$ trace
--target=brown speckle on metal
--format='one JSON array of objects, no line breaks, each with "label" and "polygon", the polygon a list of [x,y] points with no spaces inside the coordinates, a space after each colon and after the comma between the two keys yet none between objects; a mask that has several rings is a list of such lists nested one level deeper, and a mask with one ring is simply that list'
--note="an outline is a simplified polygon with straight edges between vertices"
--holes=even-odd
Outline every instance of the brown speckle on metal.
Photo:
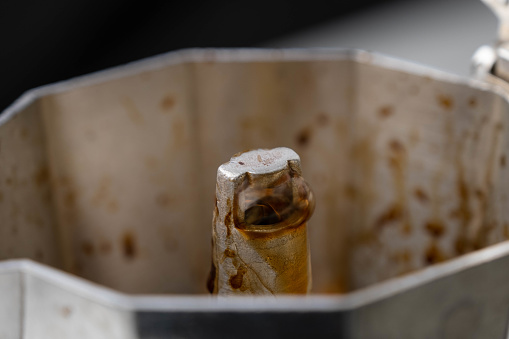
[{"label": "brown speckle on metal", "polygon": [[62,317],[67,318],[69,318],[72,314],[72,310],[69,306],[65,306],[61,308],[61,313]]},{"label": "brown speckle on metal", "polygon": [[443,224],[441,222],[437,221],[430,221],[426,223],[425,228],[428,233],[433,237],[436,238],[440,238],[445,232],[445,228]]},{"label": "brown speckle on metal", "polygon": [[164,96],[161,101],[160,106],[163,112],[165,112],[165,113],[171,110],[175,105],[175,100],[173,96],[169,94],[165,96]]},{"label": "brown speckle on metal", "polygon": [[378,114],[380,118],[387,118],[394,114],[394,107],[390,105],[385,105],[387,106],[383,106],[378,109]]},{"label": "brown speckle on metal", "polygon": [[138,125],[144,125],[145,121],[143,116],[132,99],[128,98],[127,98],[121,102],[126,112],[129,119],[130,119],[133,124]]},{"label": "brown speckle on metal", "polygon": [[235,251],[232,250],[228,248],[224,250],[224,253],[225,257],[231,258],[235,257]]},{"label": "brown speckle on metal", "polygon": [[421,188],[417,187],[414,191],[414,194],[417,199],[422,203],[425,203],[429,202],[429,197],[427,193]]},{"label": "brown speckle on metal", "polygon": [[393,151],[397,153],[401,153],[405,152],[405,148],[402,144],[402,143],[397,140],[392,140],[391,142],[390,140],[389,146],[391,149]]},{"label": "brown speckle on metal", "polygon": [[40,169],[36,171],[33,177],[33,179],[35,183],[37,186],[41,186],[47,182],[48,182],[50,176],[49,171],[47,167],[41,167]]},{"label": "brown speckle on metal", "polygon": [[478,104],[477,99],[474,97],[470,97],[468,100],[468,106],[472,109],[476,108]]},{"label": "brown speckle on metal", "polygon": [[171,205],[172,199],[170,195],[166,192],[161,192],[156,195],[155,200],[158,206],[165,208],[169,207]]},{"label": "brown speckle on metal", "polygon": [[245,165],[245,163],[240,161],[238,163],[241,165]]},{"label": "brown speckle on metal", "polygon": [[95,250],[93,243],[89,241],[86,241],[82,243],[82,250],[85,255],[90,256],[94,254]]},{"label": "brown speckle on metal", "polygon": [[426,250],[424,259],[426,264],[430,265],[433,264],[445,261],[446,259],[444,255],[438,246],[434,241],[433,243],[431,243],[427,250]]},{"label": "brown speckle on metal", "polygon": [[128,231],[123,234],[121,241],[121,249],[122,247],[124,257],[131,260],[135,258],[137,254],[137,247],[135,239],[135,236],[129,231]]},{"label": "brown speckle on metal", "polygon": [[306,146],[309,142],[311,137],[311,130],[308,126],[297,133],[296,138],[296,144],[302,147]]},{"label": "brown speckle on metal", "polygon": [[437,101],[441,108],[442,108],[447,111],[452,111],[454,106],[454,102],[451,96],[443,94],[439,94],[437,97]]},{"label": "brown speckle on metal", "polygon": [[403,216],[403,211],[401,205],[396,203],[391,206],[383,213],[378,217],[375,223],[376,228],[381,228],[393,222],[401,220]]},{"label": "brown speckle on metal", "polygon": [[245,273],[247,273],[247,269],[243,266],[241,266],[237,269],[237,273],[234,275],[230,277],[229,282],[230,286],[234,289],[240,289],[242,286]]},{"label": "brown speckle on metal", "polygon": [[325,127],[325,126],[329,125],[330,121],[330,117],[324,112],[320,112],[316,117],[316,119],[318,126]]},{"label": "brown speckle on metal", "polygon": [[75,207],[76,201],[76,195],[74,191],[69,189],[65,194],[64,197],[64,203],[68,208],[72,208]]}]

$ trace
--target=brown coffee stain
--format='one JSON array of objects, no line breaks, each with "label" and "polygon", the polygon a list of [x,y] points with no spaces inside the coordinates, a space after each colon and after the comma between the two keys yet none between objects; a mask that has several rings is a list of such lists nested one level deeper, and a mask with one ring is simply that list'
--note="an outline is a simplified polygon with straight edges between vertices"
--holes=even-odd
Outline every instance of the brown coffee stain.
[{"label": "brown coffee stain", "polygon": [[478,103],[476,98],[474,97],[470,97],[468,100],[468,104],[469,108],[473,109],[477,107]]},{"label": "brown coffee stain", "polygon": [[387,209],[387,210],[378,217],[375,223],[375,228],[379,229],[387,225],[401,220],[403,216],[403,211],[401,206],[397,203],[392,205]]},{"label": "brown coffee stain", "polygon": [[[408,157],[406,149],[404,145],[398,140],[394,139],[389,141],[389,150],[388,163],[391,170],[395,193],[395,202],[393,205],[393,213],[397,212],[396,216],[402,221],[402,234],[410,234],[412,231],[412,226],[407,204],[406,181]],[[386,215],[390,217],[390,214]]]},{"label": "brown coffee stain", "polygon": [[168,94],[161,99],[160,106],[163,112],[165,113],[171,110],[175,105],[176,101],[174,97],[172,95]]},{"label": "brown coffee stain", "polygon": [[391,105],[385,105],[387,106],[383,106],[378,109],[378,116],[381,118],[387,118],[393,115],[395,110],[394,111],[394,107]]},{"label": "brown coffee stain", "polygon": [[454,102],[451,96],[443,94],[439,94],[437,97],[437,101],[440,107],[447,111],[451,111],[453,110]]},{"label": "brown coffee stain", "polygon": [[329,125],[331,119],[330,118],[325,112],[320,112],[316,117],[316,121],[319,127],[325,127]]},{"label": "brown coffee stain", "polygon": [[125,257],[130,260],[134,259],[136,256],[138,251],[137,248],[136,241],[135,237],[133,233],[129,231],[126,231],[123,235],[121,239],[121,249],[122,247],[124,257]]},{"label": "brown coffee stain", "polygon": [[98,207],[102,207],[106,209],[109,213],[116,213],[119,208],[119,204],[116,198],[113,197],[111,193],[111,187],[112,181],[110,175],[105,175],[101,178],[92,198],[92,204]]},{"label": "brown coffee stain", "polygon": [[312,132],[311,128],[307,127],[305,127],[297,133],[296,137],[296,144],[301,147],[304,147],[308,145],[310,141],[312,133]]},{"label": "brown coffee stain", "polygon": [[356,187],[352,184],[347,183],[344,187],[344,193],[346,197],[350,200],[354,200],[356,199],[358,195],[358,191]]},{"label": "brown coffee stain", "polygon": [[39,169],[34,173],[33,178],[34,183],[38,186],[41,186],[48,182],[50,178],[50,174],[48,168],[44,166]]},{"label": "brown coffee stain", "polygon": [[232,258],[236,256],[236,255],[235,251],[228,248],[224,250],[224,255],[225,257]]},{"label": "brown coffee stain", "polygon": [[224,224],[226,228],[226,235],[228,238],[231,234],[231,227],[233,226],[232,213],[231,209],[230,209],[225,216],[224,220]]},{"label": "brown coffee stain", "polygon": [[165,192],[161,192],[156,195],[155,200],[156,204],[161,207],[166,208],[170,207],[173,202],[173,200],[169,193]]},{"label": "brown coffee stain", "polygon": [[425,252],[424,261],[427,265],[430,265],[442,262],[446,260],[446,258],[438,246],[435,242],[432,242]]},{"label": "brown coffee stain", "polygon": [[63,306],[61,310],[61,314],[63,318],[69,318],[72,314],[72,309],[68,306]]},{"label": "brown coffee stain", "polygon": [[95,250],[93,243],[89,241],[84,241],[82,244],[81,248],[83,253],[88,256],[90,256],[94,254]]},{"label": "brown coffee stain", "polygon": [[430,199],[429,200],[429,195],[421,188],[417,187],[414,191],[414,196],[422,203],[428,203]]},{"label": "brown coffee stain", "polygon": [[73,189],[68,189],[66,193],[63,196],[63,201],[67,208],[74,208],[76,205],[76,194]]},{"label": "brown coffee stain", "polygon": [[129,98],[125,98],[122,102],[122,105],[127,114],[128,118],[130,119],[133,124],[140,126],[145,124],[145,122],[144,118],[142,114],[138,109],[136,105],[133,100]]},{"label": "brown coffee stain", "polygon": [[439,221],[434,220],[427,222],[425,225],[425,229],[430,236],[434,238],[439,238],[444,234],[446,229],[445,226]]},{"label": "brown coffee stain", "polygon": [[230,277],[229,282],[230,286],[234,289],[239,289],[241,288],[243,284],[243,280],[244,276],[247,272],[247,271],[246,267],[242,266],[240,266],[237,270],[236,274]]}]

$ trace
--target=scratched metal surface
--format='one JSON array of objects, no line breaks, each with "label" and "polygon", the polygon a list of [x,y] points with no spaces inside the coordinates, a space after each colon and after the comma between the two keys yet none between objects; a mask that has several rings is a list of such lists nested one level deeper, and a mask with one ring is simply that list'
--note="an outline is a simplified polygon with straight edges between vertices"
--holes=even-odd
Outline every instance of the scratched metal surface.
[{"label": "scratched metal surface", "polygon": [[[509,237],[509,217],[504,205],[509,187],[506,153],[509,106],[504,92],[490,84],[459,78],[404,62],[362,52],[336,50],[192,50],[170,54],[28,92],[2,115],[0,123],[0,259],[30,258],[122,292],[140,294],[203,294],[210,261],[210,233],[217,167],[237,151],[253,148],[287,146],[299,153],[306,178],[316,193],[317,209],[309,223],[314,294],[353,292],[403,275],[407,281],[422,268],[443,262],[447,265],[464,254],[503,241]],[[471,280],[451,303],[458,303],[478,281]],[[394,316],[407,309],[408,304],[395,302]],[[434,271],[434,280],[454,273]],[[501,329],[506,323],[497,319],[496,328]],[[481,323],[481,332],[493,324]],[[427,293],[416,294],[424,301]]]}]

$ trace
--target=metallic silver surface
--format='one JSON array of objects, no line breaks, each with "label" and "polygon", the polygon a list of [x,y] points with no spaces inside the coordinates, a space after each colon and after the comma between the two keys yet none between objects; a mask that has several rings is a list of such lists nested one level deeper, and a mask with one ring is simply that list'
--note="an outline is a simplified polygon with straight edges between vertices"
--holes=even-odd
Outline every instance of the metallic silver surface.
[{"label": "metallic silver surface", "polygon": [[[195,50],[173,53],[28,92],[0,116],[0,259],[0,333],[7,338],[80,338],[247,337],[439,338],[444,337],[504,338],[509,316],[509,266],[508,153],[509,104],[506,88],[491,83],[460,78],[398,60],[364,52],[339,50]],[[317,207],[309,232],[313,270],[313,290],[310,296],[217,298],[206,294],[204,282],[210,266],[210,208],[214,197],[216,168],[238,149],[273,148],[282,145],[293,148],[300,154],[304,174],[316,193]],[[28,257],[34,261],[5,260]]]}]

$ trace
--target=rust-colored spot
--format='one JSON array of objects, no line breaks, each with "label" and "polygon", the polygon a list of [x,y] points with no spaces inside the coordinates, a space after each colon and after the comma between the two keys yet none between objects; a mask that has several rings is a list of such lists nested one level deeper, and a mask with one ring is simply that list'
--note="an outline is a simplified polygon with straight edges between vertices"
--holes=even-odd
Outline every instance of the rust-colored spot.
[{"label": "rust-colored spot", "polygon": [[170,95],[165,95],[161,101],[160,105],[162,110],[164,111],[168,111],[172,109],[175,105],[175,99]]},{"label": "rust-colored spot", "polygon": [[241,161],[237,162],[241,165],[245,165],[245,163],[243,162],[239,162]]},{"label": "rust-colored spot", "polygon": [[230,228],[232,225],[232,214],[231,210],[225,215],[224,222],[226,228],[227,236],[228,238],[231,234],[231,232]]},{"label": "rust-colored spot", "polygon": [[66,306],[62,307],[61,311],[62,317],[66,318],[70,317],[72,313],[72,309],[70,307]]},{"label": "rust-colored spot", "polygon": [[503,168],[507,167],[506,166],[506,155],[502,155],[500,158],[500,166]]},{"label": "rust-colored spot", "polygon": [[473,109],[474,108],[476,108],[478,103],[477,104],[477,99],[474,97],[470,97],[468,100],[468,106]]},{"label": "rust-colored spot", "polygon": [[323,127],[328,125],[330,122],[330,118],[326,113],[322,112],[316,116],[316,120],[318,125]]},{"label": "rust-colored spot", "polygon": [[311,136],[311,129],[308,127],[307,127],[298,132],[296,136],[296,141],[297,145],[302,147],[307,145],[309,143]]},{"label": "rust-colored spot", "polygon": [[426,223],[425,228],[428,233],[433,237],[438,238],[442,236],[445,232],[445,228],[443,224],[438,221],[430,221]]},{"label": "rust-colored spot", "polygon": [[231,199],[229,198],[227,198],[227,207],[230,208],[231,208],[232,204],[231,203]]},{"label": "rust-colored spot", "polygon": [[427,193],[421,188],[420,189],[419,187],[415,189],[414,194],[417,199],[421,202],[423,203],[427,203],[429,201],[429,197]]},{"label": "rust-colored spot", "polygon": [[460,255],[464,254],[468,252],[468,242],[465,236],[460,234],[455,241],[454,246],[455,246],[455,250],[458,255]]},{"label": "rust-colored spot", "polygon": [[95,251],[94,246],[90,241],[86,241],[82,243],[82,249],[83,253],[89,256],[94,254]]},{"label": "rust-colored spot", "polygon": [[437,96],[437,101],[440,106],[445,110],[447,111],[451,111],[453,109],[454,103],[452,97],[448,95],[442,94],[441,94]]},{"label": "rust-colored spot", "polygon": [[376,228],[381,228],[387,224],[400,220],[403,216],[403,212],[402,207],[398,204],[394,204],[382,214],[379,216],[375,223]]},{"label": "rust-colored spot", "polygon": [[387,106],[383,106],[378,109],[378,114],[380,118],[387,118],[394,114],[394,107],[390,105],[385,105]]},{"label": "rust-colored spot", "polygon": [[235,251],[232,250],[228,248],[226,250],[225,248],[224,255],[227,257],[231,258],[235,257],[236,254]]},{"label": "rust-colored spot", "polygon": [[133,234],[129,231],[126,231],[122,237],[121,245],[122,245],[123,252],[124,256],[128,259],[134,259],[137,254],[137,248],[135,238]]},{"label": "rust-colored spot", "polygon": [[162,207],[169,207],[172,202],[172,200],[169,194],[165,192],[160,192],[162,193],[157,194],[155,200],[158,205]]},{"label": "rust-colored spot", "polygon": [[475,196],[481,201],[484,201],[485,200],[485,196],[484,192],[480,189],[479,188],[474,191]]},{"label": "rust-colored spot", "polygon": [[344,192],[347,198],[351,199],[352,200],[356,199],[356,198],[358,195],[357,189],[354,185],[350,184],[346,184],[344,188]]},{"label": "rust-colored spot", "polygon": [[433,264],[445,261],[446,259],[445,257],[437,245],[438,244],[432,243],[428,248],[425,253],[425,257],[424,259],[426,264],[430,265]]},{"label": "rust-colored spot", "polygon": [[133,124],[138,125],[144,125],[145,121],[143,116],[141,112],[138,109],[134,101],[129,98],[126,98],[122,103],[129,119],[130,119]]},{"label": "rust-colored spot", "polygon": [[64,202],[67,207],[70,208],[74,207],[76,203],[76,195],[73,190],[68,190],[64,196]]},{"label": "rust-colored spot", "polygon": [[392,151],[396,153],[400,153],[400,154],[405,152],[405,148],[403,144],[397,140],[392,140],[389,142],[389,146]]},{"label": "rust-colored spot", "polygon": [[42,167],[37,171],[36,171],[33,177],[33,179],[36,185],[40,186],[47,182],[48,181],[50,176],[49,171],[47,167]]},{"label": "rust-colored spot", "polygon": [[108,241],[104,241],[100,243],[99,250],[102,254],[109,254],[111,252],[112,248],[112,244]]},{"label": "rust-colored spot", "polygon": [[243,278],[247,270],[244,266],[240,266],[237,270],[236,274],[230,277],[229,282],[230,286],[234,289],[238,289],[242,287],[243,282]]}]

